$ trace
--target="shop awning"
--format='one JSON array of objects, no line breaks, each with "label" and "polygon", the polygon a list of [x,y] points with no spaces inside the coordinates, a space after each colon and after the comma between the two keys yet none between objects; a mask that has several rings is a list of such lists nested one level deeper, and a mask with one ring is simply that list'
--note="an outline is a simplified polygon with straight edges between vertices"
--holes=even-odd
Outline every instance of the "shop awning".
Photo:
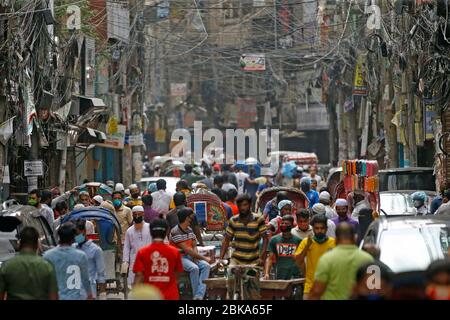
[{"label": "shop awning", "polygon": [[71,125],[69,127],[70,146],[82,146],[104,142],[108,138],[104,132],[91,128],[87,127],[82,127]]}]

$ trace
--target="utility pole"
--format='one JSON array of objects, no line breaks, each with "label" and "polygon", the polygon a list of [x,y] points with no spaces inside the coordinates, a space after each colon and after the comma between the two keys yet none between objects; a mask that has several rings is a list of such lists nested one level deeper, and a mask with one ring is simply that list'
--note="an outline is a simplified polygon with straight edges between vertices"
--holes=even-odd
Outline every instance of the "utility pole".
[{"label": "utility pole", "polygon": [[[393,168],[398,167],[397,129],[395,125],[391,122],[395,113],[394,96],[395,95],[392,76],[392,66],[388,57],[381,57],[381,69],[382,73],[380,89],[381,91],[381,109],[383,112],[383,121],[385,141],[385,166],[388,168]],[[381,5],[382,15],[388,14],[389,10],[388,5],[386,1],[380,1]],[[394,26],[395,20],[394,10],[390,12],[391,18],[391,26]],[[383,38],[387,42],[387,35],[385,32]]]}]

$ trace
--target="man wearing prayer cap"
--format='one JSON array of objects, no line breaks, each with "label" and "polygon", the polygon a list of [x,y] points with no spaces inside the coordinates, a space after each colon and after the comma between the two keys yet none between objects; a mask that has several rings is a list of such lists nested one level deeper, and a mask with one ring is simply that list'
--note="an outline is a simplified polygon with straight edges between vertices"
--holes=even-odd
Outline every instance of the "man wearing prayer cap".
[{"label": "man wearing prayer cap", "polygon": [[146,246],[151,243],[150,226],[148,223],[144,222],[144,208],[139,205],[132,208],[133,221],[134,223],[126,232],[123,253],[123,260],[121,273],[126,273],[128,270],[128,282],[129,288],[134,282],[134,277],[133,268],[137,253],[142,247]]},{"label": "man wearing prayer cap", "polygon": [[319,195],[319,202],[325,206],[326,212],[327,213],[325,213],[328,219],[332,219],[337,217],[337,213],[336,212],[331,206],[331,197],[330,193],[326,191],[322,191]]},{"label": "man wearing prayer cap", "polygon": [[336,200],[335,207],[338,217],[332,219],[336,226],[341,223],[346,222],[352,225],[354,229],[355,233],[358,233],[359,226],[359,222],[350,216],[348,212],[348,203],[346,199],[344,199],[340,198]]},{"label": "man wearing prayer cap", "polygon": [[118,191],[123,193],[125,190],[124,185],[121,183],[116,183],[114,190],[114,191]]},{"label": "man wearing prayer cap", "polygon": [[101,204],[104,200],[102,196],[98,195],[97,195],[93,197],[94,205],[96,206],[100,206]]},{"label": "man wearing prayer cap", "polygon": [[[321,203],[317,203],[311,209],[313,216],[318,215],[324,215],[326,218],[326,210],[325,206]],[[336,226],[334,222],[330,219],[327,219],[327,231],[326,233],[328,237],[330,237],[335,238],[335,234]]]},{"label": "man wearing prayer cap", "polygon": [[125,197],[124,204],[127,206],[131,208],[132,208],[135,206],[143,206],[143,204],[139,188],[136,184],[131,184],[128,189],[130,190],[130,196],[126,198]]}]

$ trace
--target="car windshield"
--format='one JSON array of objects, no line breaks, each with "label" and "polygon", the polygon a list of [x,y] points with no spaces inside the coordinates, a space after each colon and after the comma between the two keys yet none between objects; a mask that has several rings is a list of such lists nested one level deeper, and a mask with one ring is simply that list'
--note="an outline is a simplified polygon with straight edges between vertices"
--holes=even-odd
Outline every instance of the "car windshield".
[{"label": "car windshield", "polygon": [[379,190],[382,191],[405,190],[419,190],[434,191],[436,190],[435,179],[432,172],[426,172],[407,172],[385,173],[380,173],[379,176],[380,179],[379,184]]},{"label": "car windshield", "polygon": [[380,208],[388,215],[395,215],[412,214],[416,214],[412,199],[410,195],[405,193],[380,193]]},{"label": "car windshield", "polygon": [[416,228],[398,228],[386,230],[381,233],[380,244],[381,255],[380,260],[389,266],[395,272],[401,272],[421,270],[425,270],[431,262],[437,259],[442,259],[448,255],[449,231],[449,227],[444,225],[433,225],[431,226],[424,226]]}]

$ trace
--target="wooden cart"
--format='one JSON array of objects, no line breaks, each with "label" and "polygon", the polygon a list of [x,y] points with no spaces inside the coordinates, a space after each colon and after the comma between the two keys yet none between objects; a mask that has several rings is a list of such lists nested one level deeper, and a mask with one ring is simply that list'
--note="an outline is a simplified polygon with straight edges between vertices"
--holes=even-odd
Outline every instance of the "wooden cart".
[{"label": "wooden cart", "polygon": [[[261,300],[287,299],[297,299],[294,295],[294,289],[304,284],[305,280],[303,277],[298,279],[286,280],[260,280]],[[210,279],[203,280],[207,287],[207,295],[209,300],[226,300],[227,294],[227,278],[210,278]]]}]

